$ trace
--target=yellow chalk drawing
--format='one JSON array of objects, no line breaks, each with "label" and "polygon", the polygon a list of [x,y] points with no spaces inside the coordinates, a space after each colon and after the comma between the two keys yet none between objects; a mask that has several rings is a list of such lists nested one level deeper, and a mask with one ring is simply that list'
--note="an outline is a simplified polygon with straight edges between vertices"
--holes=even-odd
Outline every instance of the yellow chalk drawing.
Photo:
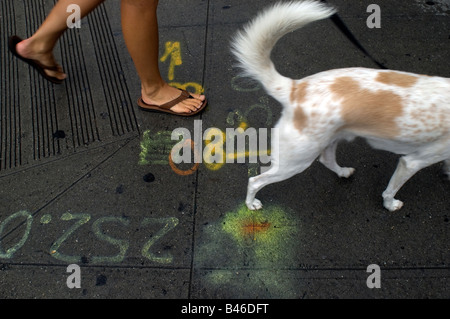
[{"label": "yellow chalk drawing", "polygon": [[[214,171],[220,169],[224,164],[226,159],[225,154],[223,150],[223,146],[226,138],[225,133],[221,130],[217,128],[209,128],[205,133],[204,140],[205,138],[205,147],[203,153],[203,157],[205,166],[209,169]],[[212,139],[213,135],[215,137],[213,141]]]},{"label": "yellow chalk drawing", "polygon": [[[208,170],[216,171],[222,168],[225,163],[235,162],[242,163],[248,158],[250,162],[248,172],[249,176],[257,174],[257,166],[253,165],[255,158],[270,154],[270,150],[264,150],[260,151],[254,150],[243,151],[242,146],[240,151],[223,150],[227,138],[225,133],[221,130],[217,128],[210,128],[202,135],[205,145],[203,152],[203,164]],[[194,173],[199,167],[198,163],[187,170],[181,170],[175,166],[174,160],[170,156],[170,150],[174,143],[170,138],[171,132],[166,131],[162,132],[158,132],[151,136],[149,131],[145,131],[141,143],[141,152],[139,158],[139,164],[143,165],[152,164],[169,164],[173,171],[179,175],[185,176]],[[180,41],[169,41],[165,43],[165,51],[159,61],[164,62],[169,61],[168,73],[169,85],[197,94],[203,94],[204,92],[202,85],[196,82],[190,82],[182,83],[175,80],[175,68],[183,64]],[[245,111],[237,110],[229,112],[226,120],[227,124],[236,127],[238,133],[240,134],[249,128],[248,118],[252,116],[251,112],[255,110],[259,113],[266,114],[265,124],[268,129],[272,123],[272,112],[269,106],[269,101],[267,96],[263,96],[259,98],[259,103],[247,107]],[[233,89],[238,92],[252,92],[259,91],[262,87],[256,82],[245,83],[248,81],[241,76],[237,76],[232,79],[231,85]]]},{"label": "yellow chalk drawing", "polygon": [[[259,157],[260,161],[263,157],[270,155],[271,150],[257,150],[246,147],[239,150],[234,150],[234,138],[239,135],[241,141],[248,127],[247,123],[242,121],[237,129],[231,131],[230,136],[220,129],[215,127],[207,129],[202,135],[205,144],[203,149],[202,156],[204,166],[209,170],[216,171],[222,168],[225,163],[243,163],[249,158],[249,163],[248,175],[251,176],[257,175],[257,166],[250,164],[258,164],[254,161]],[[177,143],[171,139],[172,132],[168,131],[161,131],[151,134],[150,130],[146,130],[140,143],[141,151],[139,155],[139,165],[159,164],[164,165],[168,164],[176,174],[183,176],[192,175],[199,167],[199,163],[193,163],[192,167],[185,169],[181,169],[177,166],[172,157],[172,150],[177,154],[180,150],[173,148],[190,147],[195,153],[197,149],[191,139],[182,140],[183,143]],[[230,144],[230,149],[226,148],[227,137]],[[256,137],[256,131],[254,130],[253,136]]]},{"label": "yellow chalk drawing", "polygon": [[175,68],[183,64],[182,58],[181,47],[180,42],[176,41],[169,41],[165,43],[165,51],[160,60],[162,62],[166,62],[169,58],[170,60],[168,71],[168,80],[172,82],[167,83],[174,87],[181,89],[186,90],[192,93],[201,94],[205,91],[201,84],[194,82],[185,82],[187,83],[174,82],[175,76]]},{"label": "yellow chalk drawing", "polygon": [[204,89],[199,83],[193,82],[182,83],[176,82],[170,82],[169,85],[180,89],[188,91],[195,94],[202,94],[204,93]]},{"label": "yellow chalk drawing", "polygon": [[182,64],[182,60],[181,53],[180,42],[175,42],[169,41],[165,43],[165,52],[163,55],[160,59],[161,62],[165,62],[170,56],[170,62],[169,69],[168,78],[170,81],[174,80],[175,68],[177,66],[183,65]]}]

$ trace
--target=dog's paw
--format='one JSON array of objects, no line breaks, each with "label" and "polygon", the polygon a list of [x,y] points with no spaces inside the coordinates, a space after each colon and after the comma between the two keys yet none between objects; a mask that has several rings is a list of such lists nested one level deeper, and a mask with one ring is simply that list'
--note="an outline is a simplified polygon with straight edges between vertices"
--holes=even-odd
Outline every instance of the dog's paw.
[{"label": "dog's paw", "polygon": [[390,211],[392,212],[398,210],[403,207],[404,203],[402,201],[394,199],[389,199],[391,200],[385,200],[384,203],[384,207]]},{"label": "dog's paw", "polygon": [[339,173],[339,177],[348,178],[355,172],[355,169],[350,167],[342,167]]},{"label": "dog's paw", "polygon": [[252,202],[248,203],[246,203],[247,206],[249,210],[258,210],[262,208],[263,207],[262,203],[258,199],[254,199]]}]

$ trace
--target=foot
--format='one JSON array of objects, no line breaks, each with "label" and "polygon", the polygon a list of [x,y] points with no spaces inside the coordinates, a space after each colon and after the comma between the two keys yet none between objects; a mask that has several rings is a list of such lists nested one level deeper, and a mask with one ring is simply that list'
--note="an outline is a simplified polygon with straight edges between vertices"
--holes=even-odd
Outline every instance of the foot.
[{"label": "foot", "polygon": [[[161,88],[151,93],[146,93],[142,88],[142,99],[145,103],[153,105],[162,105],[170,101],[175,99],[180,96],[180,90],[165,83]],[[199,109],[202,105],[205,100],[205,96],[191,93],[192,98],[186,99],[170,108],[170,110],[176,113],[186,113],[193,112]]]},{"label": "foot", "polygon": [[384,201],[384,207],[390,211],[392,212],[401,209],[403,206],[403,202],[399,200],[397,200],[393,198],[385,198]]},{"label": "foot", "polygon": [[337,173],[340,178],[348,178],[353,175],[353,174],[355,171],[355,169],[350,167],[341,167]]},{"label": "foot", "polygon": [[48,76],[56,78],[60,80],[64,80],[67,76],[63,71],[62,67],[58,65],[55,60],[52,52],[44,52],[36,49],[34,44],[33,46],[33,42],[30,38],[24,40],[20,42],[16,45],[16,50],[17,54],[18,54],[24,58],[34,60],[45,66],[52,67],[56,65],[58,66],[57,70],[53,70],[45,69],[45,72]]},{"label": "foot", "polygon": [[261,202],[257,199],[253,199],[253,201],[247,202],[246,203],[247,206],[249,210],[257,210],[262,209],[263,206]]}]

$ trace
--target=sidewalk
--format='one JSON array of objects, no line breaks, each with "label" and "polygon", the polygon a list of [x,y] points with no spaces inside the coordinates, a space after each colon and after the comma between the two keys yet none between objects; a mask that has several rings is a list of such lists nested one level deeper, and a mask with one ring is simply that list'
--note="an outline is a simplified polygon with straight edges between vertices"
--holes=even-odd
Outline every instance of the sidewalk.
[{"label": "sidewalk", "polygon": [[[415,298],[450,298],[450,212],[449,183],[440,176],[441,164],[420,171],[397,194],[406,204],[399,212],[391,213],[383,208],[381,196],[397,164],[398,156],[374,150],[361,140],[339,146],[338,162],[356,168],[356,174],[348,180],[341,180],[317,162],[305,172],[286,181],[268,186],[258,193],[266,207],[260,212],[249,212],[244,205],[248,177],[257,174],[263,164],[253,163],[178,165],[169,160],[170,151],[177,142],[170,139],[175,128],[187,128],[194,138],[195,125],[201,125],[201,135],[209,128],[215,133],[238,127],[271,128],[280,116],[281,107],[256,84],[239,76],[229,49],[230,38],[239,27],[272,1],[206,0],[164,0],[159,7],[161,70],[167,80],[176,86],[199,92],[204,89],[209,101],[207,111],[195,118],[180,118],[162,114],[142,113],[135,104],[140,92],[139,81],[123,40],[120,24],[120,0],[109,0],[83,21],[80,29],[69,29],[57,47],[58,59],[70,77],[60,86],[48,83],[7,51],[7,39],[10,34],[29,36],[49,11],[51,1],[19,1],[5,0],[1,2],[0,225],[0,298]],[[381,28],[367,28],[369,1],[330,0],[339,10],[340,17],[372,56],[392,69],[450,77],[450,4],[447,0],[425,1],[376,1],[381,9]],[[298,79],[328,69],[355,66],[376,68],[375,64],[353,45],[331,21],[316,22],[280,40],[272,53],[280,73]],[[367,287],[368,265],[379,265],[381,273],[381,289]],[[68,289],[69,264],[78,264],[81,270],[81,288]],[[246,154],[230,154],[237,159]]]}]

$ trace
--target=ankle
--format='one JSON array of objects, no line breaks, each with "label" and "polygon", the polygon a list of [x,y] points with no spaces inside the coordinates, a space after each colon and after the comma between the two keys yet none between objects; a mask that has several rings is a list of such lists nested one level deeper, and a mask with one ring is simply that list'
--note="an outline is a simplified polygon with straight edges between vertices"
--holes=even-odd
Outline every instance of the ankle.
[{"label": "ankle", "polygon": [[158,97],[163,90],[169,85],[163,81],[159,81],[161,82],[153,82],[150,84],[144,84],[144,82],[141,86],[141,94],[146,97],[149,98],[154,98]]},{"label": "ankle", "polygon": [[33,37],[32,37],[25,39],[19,43],[19,45],[24,52],[24,53],[34,55],[43,55],[52,54],[53,50],[53,46],[44,41],[42,41]]}]

